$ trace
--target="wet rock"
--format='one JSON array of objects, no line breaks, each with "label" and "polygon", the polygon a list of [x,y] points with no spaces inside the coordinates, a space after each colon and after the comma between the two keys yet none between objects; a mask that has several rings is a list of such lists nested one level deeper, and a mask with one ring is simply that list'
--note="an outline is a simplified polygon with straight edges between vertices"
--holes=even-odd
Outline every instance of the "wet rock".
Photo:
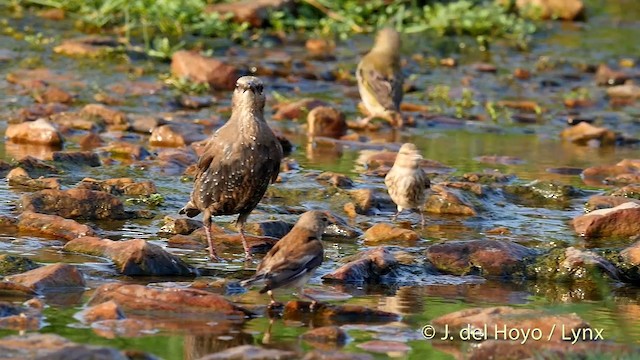
[{"label": "wet rock", "polygon": [[4,279],[25,286],[39,293],[50,292],[84,291],[85,283],[82,273],[78,270],[76,266],[62,263],[58,263],[41,267],[19,274],[8,276]]},{"label": "wet rock", "polygon": [[172,234],[176,234],[187,235],[198,229],[203,227],[203,223],[197,220],[188,218],[182,218],[174,219],[168,216],[163,219],[164,225],[160,228],[160,232]]},{"label": "wet rock", "polygon": [[300,337],[316,347],[327,348],[336,348],[342,346],[346,343],[347,337],[346,332],[337,326],[326,326],[322,327],[316,328],[307,331]]},{"label": "wet rock", "polygon": [[628,82],[623,85],[612,86],[607,89],[607,95],[612,98],[635,99],[640,99],[640,86]]},{"label": "wet rock", "polygon": [[581,215],[573,219],[572,222],[574,229],[580,236],[589,237],[628,237],[637,235],[640,231],[640,223],[638,220],[640,217],[640,204],[632,202],[627,202],[612,208],[602,209],[593,211],[587,214]]},{"label": "wet rock", "polygon": [[395,355],[405,353],[411,350],[411,347],[404,343],[395,341],[375,340],[371,340],[363,343],[358,344],[357,347],[370,352],[389,354],[393,354]]},{"label": "wet rock", "polygon": [[140,145],[130,143],[122,141],[114,142],[102,148],[102,150],[109,153],[112,157],[133,160],[140,160],[145,158],[149,156],[150,154],[145,148]]},{"label": "wet rock", "polygon": [[116,129],[125,130],[129,127],[129,123],[126,115],[122,112],[105,106],[101,104],[87,104],[81,111],[82,116],[98,119],[111,126],[114,126]]},{"label": "wet rock", "polygon": [[96,133],[102,131],[105,125],[103,120],[93,117],[83,116],[80,112],[60,112],[49,117],[50,121],[56,124],[62,129],[69,129],[82,130]]},{"label": "wet rock", "polygon": [[445,273],[457,275],[468,275],[473,274],[485,276],[514,277],[520,277],[524,275],[526,265],[532,261],[538,253],[534,250],[509,241],[495,240],[473,240],[471,241],[451,241],[430,246],[425,252],[427,259],[439,270]]},{"label": "wet rock", "polygon": [[603,183],[610,185],[617,185],[617,186],[629,184],[640,184],[640,173],[628,173],[626,174],[621,174],[614,177],[608,177],[604,179]]},{"label": "wet rock", "polygon": [[489,184],[509,182],[515,178],[515,175],[511,174],[503,174],[497,171],[489,171],[491,172],[473,173],[465,173],[462,178],[465,182],[469,182],[485,184]]},{"label": "wet rock", "polygon": [[74,316],[79,319],[85,323],[92,323],[97,321],[106,320],[115,320],[124,319],[125,316],[121,308],[114,301],[109,301],[93,306],[89,307]]},{"label": "wet rock", "polygon": [[564,249],[555,249],[546,254],[540,256],[526,269],[527,277],[531,279],[536,279],[549,280],[559,282],[600,282],[603,276],[616,280],[620,277],[616,267],[601,256],[591,251],[580,250],[573,247]]},{"label": "wet rock", "polygon": [[542,109],[539,104],[534,101],[524,100],[502,100],[497,102],[498,106],[510,108],[520,110],[527,112],[535,113],[539,113]]},{"label": "wet rock", "polygon": [[149,144],[152,146],[167,147],[182,147],[198,141],[206,140],[206,136],[202,131],[201,127],[197,126],[187,126],[175,124],[165,124],[167,125],[162,125],[154,129],[149,139]]},{"label": "wet rock", "polygon": [[51,123],[44,119],[39,119],[34,121],[17,124],[10,124],[7,128],[5,134],[7,139],[15,143],[33,144],[57,147],[62,146],[63,142],[63,137]]},{"label": "wet rock", "polygon": [[373,360],[374,358],[370,354],[362,353],[344,352],[336,351],[312,350],[314,351],[307,352],[303,360]]},{"label": "wet rock", "polygon": [[595,76],[596,83],[601,86],[605,86],[620,85],[624,84],[629,79],[629,75],[622,72],[613,70],[604,64],[600,64],[597,69]]},{"label": "wet rock", "polygon": [[26,298],[35,296],[36,292],[32,289],[28,287],[14,282],[8,281],[0,281],[0,295],[5,296],[11,296],[26,297]]},{"label": "wet rock", "polygon": [[157,152],[156,159],[156,163],[163,173],[169,175],[173,174],[178,175],[182,174],[189,166],[195,166],[198,158],[195,153],[195,152],[189,149],[162,148]]},{"label": "wet rock", "polygon": [[129,178],[115,178],[103,180],[97,180],[90,178],[84,178],[77,186],[78,189],[83,189],[106,192],[113,195],[148,196],[157,193],[157,189],[155,185],[152,181],[148,180],[137,182],[133,179]]},{"label": "wet rock", "polygon": [[33,299],[26,302],[23,306],[7,302],[0,302],[0,329],[7,329],[23,331],[35,331],[40,330],[43,304],[38,299]]},{"label": "wet rock", "polygon": [[301,119],[311,111],[318,107],[325,107],[330,105],[324,101],[316,99],[308,98],[303,99],[287,103],[283,103],[275,105],[273,109],[277,112],[271,117],[275,120],[283,120],[287,119],[290,120]]},{"label": "wet rock", "polygon": [[398,261],[388,248],[384,247],[378,247],[361,252],[351,257],[352,260],[342,266],[331,273],[324,275],[323,279],[331,281],[352,283],[371,282],[375,283],[380,281],[381,277],[391,272],[395,267],[399,265]]},{"label": "wet rock", "polygon": [[159,246],[149,243],[141,239],[137,239],[121,241],[114,241],[107,239],[102,239],[95,237],[81,237],[70,241],[62,248],[66,251],[82,253],[96,256],[107,257],[113,261],[118,271],[124,275],[135,276],[145,275],[152,276],[174,275],[175,276],[190,276],[195,275],[196,271],[176,256],[167,252]]},{"label": "wet rock", "polygon": [[421,237],[413,230],[400,228],[384,223],[377,223],[366,231],[364,234],[365,243],[369,244],[373,243],[374,244],[392,241],[415,242]]},{"label": "wet rock", "polygon": [[348,177],[342,174],[331,172],[323,172],[316,177],[316,180],[321,183],[325,183],[338,188],[349,188],[353,187],[353,181]]},{"label": "wet rock", "polygon": [[236,79],[240,76],[235,66],[225,64],[221,61],[211,58],[205,57],[196,52],[183,50],[173,53],[171,64],[171,72],[173,76],[180,78],[185,78],[196,83],[207,83],[212,89],[221,90],[232,90],[235,86]]},{"label": "wet rock", "polygon": [[623,197],[631,199],[639,199],[640,201],[640,185],[635,185],[631,184],[615,190],[613,191],[609,194],[610,196],[619,197]]},{"label": "wet rock", "polygon": [[572,199],[586,195],[583,191],[570,185],[567,185],[551,181],[536,180],[524,185],[508,185],[503,188],[506,195],[514,198],[513,200],[520,203],[531,206],[549,206],[551,205],[562,206],[568,203]]},{"label": "wet rock", "polygon": [[321,60],[321,59],[328,60],[336,58],[333,54],[335,49],[335,42],[331,40],[320,38],[310,38],[306,40],[305,45],[306,50],[309,52],[311,58]]},{"label": "wet rock", "polygon": [[335,238],[346,239],[353,239],[362,235],[362,231],[355,227],[351,226],[341,217],[331,213],[329,217],[329,224],[326,228],[323,234],[330,237]]},{"label": "wet rock", "polygon": [[209,107],[216,101],[215,98],[202,96],[182,95],[178,97],[174,101],[173,105],[179,108],[192,109],[199,109]]},{"label": "wet rock", "polygon": [[299,359],[300,355],[292,351],[281,350],[277,349],[268,349],[253,345],[242,345],[234,347],[202,357],[198,360],[260,360],[273,359],[284,360],[293,359],[291,360]]},{"label": "wet rock", "polygon": [[55,215],[70,219],[72,218],[95,219],[123,219],[132,217],[124,211],[124,207],[121,201],[116,197],[110,194],[104,192],[81,189],[71,189],[67,190],[42,190],[32,194],[26,194],[21,197],[21,206],[24,211],[31,211],[44,214]]},{"label": "wet rock", "polygon": [[310,308],[311,303],[294,300],[288,302],[285,306],[282,319],[298,321],[308,319],[316,325],[341,324],[346,323],[352,324],[355,323],[383,323],[396,321],[400,319],[399,315],[388,312],[357,305],[336,305],[318,302],[312,312]]},{"label": "wet rock", "polygon": [[40,118],[46,118],[58,113],[68,110],[68,106],[63,104],[57,103],[50,103],[48,104],[35,104],[28,107],[21,108],[16,114],[14,118],[10,119],[10,123],[19,123],[36,120]]},{"label": "wet rock", "polygon": [[290,0],[242,0],[231,3],[212,4],[206,7],[205,12],[208,13],[216,12],[222,15],[231,14],[234,21],[239,24],[247,22],[254,27],[262,27],[268,20],[270,12],[282,10],[287,7],[289,7],[294,3]]},{"label": "wet rock", "polygon": [[41,10],[36,14],[40,17],[49,20],[59,21],[65,19],[65,12],[63,9],[55,8],[51,8],[49,9]]},{"label": "wet rock", "polygon": [[278,220],[273,220],[271,221],[263,221],[255,223],[248,224],[247,230],[252,233],[261,236],[265,236],[277,238],[279,239],[283,237],[293,228],[293,224],[284,221]]},{"label": "wet rock", "polygon": [[171,314],[192,314],[204,317],[224,317],[236,319],[243,319],[247,316],[252,316],[251,312],[228,301],[222,296],[201,290],[180,288],[153,288],[141,285],[109,283],[98,287],[87,305],[91,306],[112,300],[125,311],[132,311],[159,312],[164,315]]},{"label": "wet rock", "polygon": [[631,174],[640,172],[640,160],[632,159],[625,159],[614,165],[607,165],[595,166],[587,168],[581,174],[585,182],[599,184],[607,177],[613,177],[624,174]]},{"label": "wet rock", "polygon": [[104,146],[105,143],[103,139],[97,134],[93,133],[90,133],[80,138],[78,142],[81,148],[85,150],[91,150],[99,147]]},{"label": "wet rock", "polygon": [[424,211],[432,213],[457,215],[472,216],[478,215],[472,204],[462,194],[459,190],[452,189],[436,184],[431,187],[432,193],[428,196],[424,207]]},{"label": "wet rock", "polygon": [[30,178],[28,173],[23,169],[19,167],[16,167],[7,174],[7,181],[10,186],[18,187],[22,187],[34,190],[49,189],[60,189],[61,185],[58,178],[42,178],[34,179]]},{"label": "wet rock", "polygon": [[33,261],[28,258],[16,255],[2,254],[0,257],[0,277],[16,274],[24,272],[38,268],[40,265]]},{"label": "wet rock", "polygon": [[34,157],[27,156],[17,161],[17,166],[22,168],[27,171],[28,175],[32,178],[35,178],[52,174],[56,174],[60,172],[56,167]]},{"label": "wet rock", "polygon": [[19,216],[18,229],[22,232],[53,238],[60,238],[68,240],[84,236],[91,236],[95,233],[93,229],[87,225],[81,224],[73,220],[54,215],[49,215],[36,213],[29,211],[25,211]]},{"label": "wet rock", "polygon": [[41,103],[57,103],[68,104],[73,102],[74,98],[71,94],[57,87],[53,86],[48,86],[41,91],[36,91],[32,94],[36,102]]},{"label": "wet rock", "polygon": [[350,190],[348,193],[349,197],[353,200],[356,213],[364,215],[374,215],[384,211],[395,211],[396,207],[389,196],[386,194],[377,193],[372,189],[362,189]]},{"label": "wet rock", "polygon": [[640,205],[640,200],[632,199],[622,196],[608,196],[597,195],[590,197],[585,205],[585,211],[590,212],[595,210],[613,208],[628,202],[632,202]]},{"label": "wet rock", "polygon": [[65,359],[89,359],[128,360],[129,358],[114,349],[82,345],[76,344],[58,335],[52,334],[28,333],[24,335],[11,335],[0,339],[0,353],[4,359],[35,359],[39,360],[50,359],[60,360]]},{"label": "wet rock", "polygon": [[65,165],[82,166],[96,167],[101,165],[100,159],[96,153],[89,151],[57,151],[53,153],[53,161],[64,163]]},{"label": "wet rock", "polygon": [[474,69],[479,72],[491,73],[495,73],[497,72],[497,68],[495,65],[487,63],[477,63],[473,65]]},{"label": "wet rock", "polygon": [[[550,19],[573,20],[580,20],[584,19],[585,11],[585,7],[582,0],[516,0],[515,3],[516,7],[520,13],[527,17],[530,17],[536,19]],[[502,3],[508,3],[507,1],[501,0]]]},{"label": "wet rock", "polygon": [[576,125],[566,128],[560,134],[563,139],[567,140],[580,145],[588,145],[596,143],[601,146],[614,145],[617,137],[614,132],[606,128],[596,127],[586,122],[582,122]]},{"label": "wet rock", "polygon": [[[615,344],[601,341],[556,341],[552,342],[544,341],[534,341],[526,346],[521,345],[522,340],[518,341],[511,341],[507,336],[507,340],[488,340],[469,348],[471,353],[465,355],[465,359],[472,360],[499,359],[555,359],[559,360],[563,359],[586,358],[604,358],[619,359],[632,358],[638,355],[638,350],[634,350],[624,345]],[[591,328],[584,331],[587,338],[596,337],[597,332]],[[570,331],[566,335],[571,336]]]},{"label": "wet rock", "polygon": [[136,114],[129,116],[131,124],[130,130],[134,132],[145,134],[149,134],[156,128],[166,123],[161,119],[154,116]]},{"label": "wet rock", "polygon": [[552,174],[567,175],[579,175],[583,172],[583,168],[569,167],[552,167],[554,168],[549,168],[545,169],[545,171]]},{"label": "wet rock", "polygon": [[117,47],[121,45],[116,39],[104,36],[84,36],[76,38],[63,40],[64,41],[59,45],[52,50],[56,53],[70,56],[87,57],[97,57],[105,55],[112,51]]},{"label": "wet rock", "polygon": [[445,325],[449,326],[449,331],[455,339],[459,339],[460,330],[464,328],[478,329],[477,333],[482,334],[482,338],[492,339],[496,338],[495,328],[500,330],[504,328],[539,329],[546,335],[552,337],[547,341],[561,341],[563,332],[556,330],[564,327],[565,334],[578,329],[587,329],[591,326],[575,314],[554,314],[532,309],[521,309],[504,306],[498,307],[472,308],[454,312],[432,319],[430,323],[434,326],[439,333],[444,330]]},{"label": "wet rock", "polygon": [[320,106],[312,109],[307,116],[308,134],[312,136],[320,136],[334,138],[339,138],[346,135],[348,129],[344,113],[332,107],[326,106]]}]

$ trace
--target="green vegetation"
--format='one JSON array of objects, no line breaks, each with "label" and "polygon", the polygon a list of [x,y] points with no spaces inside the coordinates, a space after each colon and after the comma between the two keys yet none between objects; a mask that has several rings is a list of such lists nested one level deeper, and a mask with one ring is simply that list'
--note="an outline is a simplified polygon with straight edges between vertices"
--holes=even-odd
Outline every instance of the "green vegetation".
[{"label": "green vegetation", "polygon": [[137,198],[129,198],[125,200],[125,204],[133,205],[144,204],[152,208],[160,206],[164,204],[165,200],[164,196],[158,193],[155,193],[148,196],[141,196]]},{"label": "green vegetation", "polygon": [[298,0],[293,7],[268,12],[265,16],[265,28],[250,28],[249,23],[237,23],[232,20],[232,15],[205,11],[207,6],[220,1],[202,0],[0,0],[7,7],[20,16],[26,8],[34,7],[63,9],[73,19],[78,27],[86,31],[108,30],[125,37],[131,42],[142,41],[151,56],[165,58],[174,51],[184,46],[183,39],[187,34],[231,39],[235,41],[248,41],[268,32],[297,32],[312,33],[318,36],[338,36],[344,39],[356,33],[371,32],[380,27],[390,24],[407,33],[431,32],[437,35],[461,35],[474,37],[480,46],[484,47],[497,39],[505,39],[520,47],[526,47],[535,29],[534,25],[491,1],[460,0],[449,2],[421,5],[422,1],[412,0],[393,1],[375,0],[366,1],[352,0]]}]

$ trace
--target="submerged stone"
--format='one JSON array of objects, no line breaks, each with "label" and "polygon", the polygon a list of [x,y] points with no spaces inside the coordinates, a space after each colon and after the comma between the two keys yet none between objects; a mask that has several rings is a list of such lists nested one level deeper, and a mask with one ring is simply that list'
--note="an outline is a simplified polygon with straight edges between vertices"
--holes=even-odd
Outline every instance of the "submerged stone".
[{"label": "submerged stone", "polygon": [[32,194],[23,195],[21,199],[21,205],[23,210],[52,215],[57,215],[66,218],[101,219],[123,219],[132,217],[125,212],[123,203],[119,199],[112,195],[104,192],[81,189],[70,189],[68,190],[42,190]]},{"label": "submerged stone", "polygon": [[0,277],[21,273],[38,268],[40,265],[28,258],[20,256],[14,255],[4,254],[0,254]]},{"label": "submerged stone", "polygon": [[22,273],[5,277],[6,280],[26,286],[39,293],[50,292],[84,291],[85,283],[82,273],[73,265],[59,263],[44,266]]}]

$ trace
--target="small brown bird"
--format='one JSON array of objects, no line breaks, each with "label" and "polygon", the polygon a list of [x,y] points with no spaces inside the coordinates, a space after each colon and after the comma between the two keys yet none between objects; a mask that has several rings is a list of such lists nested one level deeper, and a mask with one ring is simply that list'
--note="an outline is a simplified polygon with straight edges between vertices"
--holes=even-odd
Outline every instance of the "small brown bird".
[{"label": "small brown bird", "polygon": [[414,144],[410,143],[405,143],[401,147],[392,167],[385,177],[385,184],[391,198],[397,206],[397,212],[393,217],[394,221],[403,209],[415,209],[420,212],[422,226],[424,226],[424,214],[422,209],[426,200],[426,191],[430,186],[430,180],[420,166],[420,163],[423,158]]},{"label": "small brown bird", "polygon": [[197,173],[189,202],[178,212],[192,218],[202,212],[211,259],[219,260],[211,238],[211,216],[239,214],[236,224],[240,231],[246,259],[252,258],[244,234],[244,225],[249,215],[261,200],[269,185],[277,179],[283,154],[282,146],[264,119],[265,96],[263,92],[263,83],[259,78],[251,76],[238,78],[232,99],[232,113],[228,121],[210,137],[197,164]]},{"label": "small brown bird", "polygon": [[399,127],[403,126],[399,107],[403,97],[403,76],[400,61],[400,49],[401,43],[400,34],[392,28],[383,28],[377,35],[373,48],[361,59],[356,70],[359,92],[364,105],[370,115],[362,120],[364,124],[376,117],[387,119],[393,125]]},{"label": "small brown bird", "polygon": [[252,278],[242,281],[241,285],[245,287],[253,285],[264,285],[260,293],[268,292],[272,304],[276,303],[273,293],[274,289],[285,287],[299,288],[299,296],[309,298],[312,302],[312,309],[318,301],[303,293],[303,287],[323,261],[324,252],[321,237],[326,227],[329,223],[330,216],[326,212],[314,210],[303,214],[289,233],[280,240],[276,244],[266,255],[258,267],[255,274]]}]

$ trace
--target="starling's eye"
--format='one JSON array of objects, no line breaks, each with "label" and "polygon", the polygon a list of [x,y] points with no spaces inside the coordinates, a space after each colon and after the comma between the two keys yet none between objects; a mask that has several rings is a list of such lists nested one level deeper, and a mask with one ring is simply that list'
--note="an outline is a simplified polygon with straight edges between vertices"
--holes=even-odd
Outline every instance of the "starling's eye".
[{"label": "starling's eye", "polygon": [[264,91],[263,90],[263,85],[259,84],[261,85],[257,85],[257,90],[260,92]]},{"label": "starling's eye", "polygon": [[327,217],[322,217],[322,221],[324,222],[328,222],[329,221]]}]

